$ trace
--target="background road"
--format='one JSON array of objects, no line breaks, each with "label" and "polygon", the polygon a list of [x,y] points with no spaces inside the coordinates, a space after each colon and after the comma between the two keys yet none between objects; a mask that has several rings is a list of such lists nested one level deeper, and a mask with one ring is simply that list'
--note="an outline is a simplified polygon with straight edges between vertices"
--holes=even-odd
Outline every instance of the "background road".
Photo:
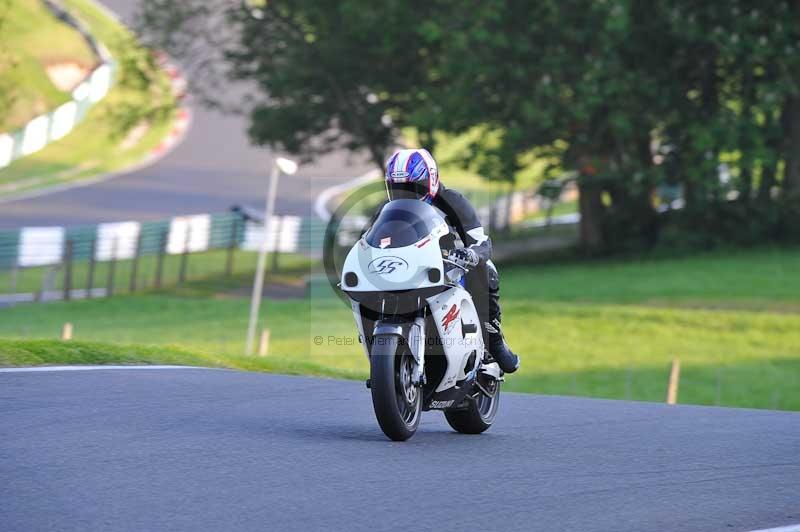
[{"label": "background road", "polygon": [[504,394],[496,426],[481,437],[453,434],[439,413],[425,414],[420,431],[409,443],[391,443],[382,436],[373,417],[369,393],[361,383],[203,369],[106,370],[0,374],[0,522],[4,531],[57,530],[208,530],[547,530],[614,531],[747,530],[800,522],[800,416],[796,413],[727,409]]},{"label": "background road", "polygon": [[[225,211],[234,204],[262,204],[273,156],[268,149],[251,146],[246,134],[248,120],[244,117],[224,115],[193,106],[193,124],[182,144],[153,166],[101,183],[0,205],[0,228],[13,228],[29,225],[70,225],[114,221],[163,219],[174,215]],[[343,153],[335,153],[301,169],[296,177],[282,179],[277,213],[313,216],[312,207],[314,199],[325,188],[357,177],[374,168],[362,159]],[[102,0],[125,21],[130,21],[137,5],[138,0]],[[229,90],[234,94],[238,88],[231,83]]]}]

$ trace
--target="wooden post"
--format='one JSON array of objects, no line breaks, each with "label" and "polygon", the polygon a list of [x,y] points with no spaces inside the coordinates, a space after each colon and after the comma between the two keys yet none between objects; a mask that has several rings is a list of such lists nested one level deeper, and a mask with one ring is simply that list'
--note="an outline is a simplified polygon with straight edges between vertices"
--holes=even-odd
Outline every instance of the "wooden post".
[{"label": "wooden post", "polygon": [[67,322],[63,324],[61,335],[61,340],[68,341],[72,339],[73,335],[73,326],[71,322]]},{"label": "wooden post", "polygon": [[90,246],[89,260],[87,278],[87,288],[86,297],[87,299],[92,297],[92,292],[94,284],[95,271],[96,263],[96,247],[97,241],[96,239],[92,239]]},{"label": "wooden post", "polygon": [[186,237],[185,239],[183,251],[181,258],[179,273],[179,284],[183,284],[185,282],[188,264],[188,259],[191,235],[191,225],[187,225]]},{"label": "wooden post", "polygon": [[279,266],[279,258],[280,252],[279,248],[280,242],[280,235],[282,228],[283,217],[278,216],[276,225],[275,223],[274,240],[274,248],[272,252],[271,269],[271,273],[277,273]]},{"label": "wooden post", "polygon": [[168,243],[168,233],[165,229],[162,233],[159,246],[154,283],[156,288],[160,289],[162,285],[163,268],[167,245]]},{"label": "wooden post", "polygon": [[672,363],[668,385],[667,400],[667,404],[673,405],[677,403],[680,373],[680,362],[678,358],[674,358]]},{"label": "wooden post", "polygon": [[109,262],[109,268],[108,272],[107,283],[106,296],[109,297],[113,296],[114,291],[115,275],[117,255],[118,238],[115,236],[112,241],[111,248],[111,254]]},{"label": "wooden post", "polygon": [[227,255],[225,272],[228,277],[232,276],[234,267],[234,253],[238,243],[238,229],[239,217],[232,218],[232,223]]},{"label": "wooden post", "polygon": [[134,256],[131,263],[131,273],[129,289],[131,293],[135,293],[137,286],[137,281],[139,261],[141,250],[142,235],[140,231],[135,244]]},{"label": "wooden post", "polygon": [[268,353],[269,344],[270,336],[270,331],[268,328],[264,328],[261,335],[260,339],[258,352],[258,356],[262,357],[266,357]]},{"label": "wooden post", "polygon": [[65,246],[63,258],[64,268],[63,293],[63,300],[68,301],[71,299],[72,285],[72,275],[73,253],[73,241],[70,239],[65,242]]}]

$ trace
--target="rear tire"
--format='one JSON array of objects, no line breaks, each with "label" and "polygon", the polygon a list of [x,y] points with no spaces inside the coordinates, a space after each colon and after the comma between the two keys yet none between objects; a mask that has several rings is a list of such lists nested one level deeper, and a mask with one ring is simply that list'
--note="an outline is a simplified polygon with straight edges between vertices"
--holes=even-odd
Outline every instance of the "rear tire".
[{"label": "rear tire", "polygon": [[399,346],[399,337],[394,335],[380,335],[373,338],[370,360],[370,384],[374,411],[378,422],[385,435],[395,441],[405,441],[415,434],[421,416],[422,406],[421,389],[411,384],[411,371],[414,361],[406,346]]},{"label": "rear tire", "polygon": [[479,434],[489,429],[492,425],[498,409],[500,393],[500,382],[479,373],[477,383],[481,386],[476,386],[476,392],[471,399],[468,399],[468,407],[464,409],[445,411],[444,415],[449,425],[458,432],[466,434]]}]

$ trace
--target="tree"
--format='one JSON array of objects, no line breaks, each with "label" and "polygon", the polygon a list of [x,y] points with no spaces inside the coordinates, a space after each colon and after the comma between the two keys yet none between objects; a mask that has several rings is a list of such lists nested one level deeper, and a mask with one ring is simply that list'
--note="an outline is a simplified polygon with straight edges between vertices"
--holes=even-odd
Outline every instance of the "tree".
[{"label": "tree", "polygon": [[[3,75],[16,66],[16,61],[11,50],[7,50],[3,45],[2,39],[0,39],[0,123],[4,121],[8,116],[16,99],[16,92],[17,88],[11,76]],[[6,20],[11,7],[10,0],[0,0],[0,34],[2,34],[3,26]]]},{"label": "tree", "polygon": [[196,59],[210,49],[225,60],[223,68],[215,62],[213,75],[202,78],[217,77],[218,82],[202,92],[206,100],[216,104],[224,103],[224,98],[211,93],[221,85],[218,79],[245,80],[253,87],[248,105],[241,107],[251,118],[250,136],[256,144],[276,146],[305,158],[336,149],[366,150],[376,165],[382,166],[388,151],[397,139],[398,128],[413,121],[413,114],[427,99],[426,87],[437,85],[428,63],[436,54],[437,39],[419,28],[418,21],[431,16],[431,3],[420,0],[373,3],[356,0],[336,2],[301,1],[295,2],[267,2],[263,7],[252,7],[233,1],[211,3],[193,0],[178,5],[160,0],[146,0],[140,21],[150,40],[190,64],[205,65],[207,61]]},{"label": "tree", "polygon": [[497,0],[465,13],[451,31],[456,35],[448,42],[445,75],[449,82],[438,101],[449,102],[437,127],[461,130],[482,122],[499,131],[500,142],[491,147],[502,173],[512,177],[519,167],[519,155],[535,147],[547,147],[562,160],[562,167],[578,172],[581,195],[582,239],[587,249],[599,249],[620,238],[620,229],[643,236],[647,224],[609,224],[608,213],[635,214],[639,220],[653,217],[649,195],[653,180],[653,161],[650,153],[651,131],[660,111],[657,98],[658,86],[654,80],[644,79],[635,67],[637,62],[651,59],[642,56],[641,49],[630,42],[638,33],[646,34],[649,19],[634,9],[627,10],[623,2],[549,1],[532,3],[514,0]]},{"label": "tree", "polygon": [[[540,0],[489,0],[465,6],[454,0],[391,0],[377,4],[366,0],[267,2],[261,7],[233,0],[169,2],[165,0],[146,0],[143,21],[154,41],[186,62],[205,66],[221,76],[206,95],[219,103],[225,79],[247,80],[252,88],[245,111],[251,114],[250,138],[307,157],[337,148],[365,149],[379,166],[402,128],[412,125],[432,148],[432,131],[459,132],[476,129],[484,134],[470,146],[473,155],[462,162],[492,179],[513,180],[524,155],[533,151],[559,159],[559,167],[579,176],[582,244],[591,252],[652,245],[670,234],[684,241],[694,233],[702,246],[719,239],[751,241],[780,233],[788,212],[800,212],[800,58],[800,0],[781,0],[769,3],[735,0],[723,4],[680,0]],[[664,184],[682,187],[686,207],[668,215],[656,214],[657,189]]]}]

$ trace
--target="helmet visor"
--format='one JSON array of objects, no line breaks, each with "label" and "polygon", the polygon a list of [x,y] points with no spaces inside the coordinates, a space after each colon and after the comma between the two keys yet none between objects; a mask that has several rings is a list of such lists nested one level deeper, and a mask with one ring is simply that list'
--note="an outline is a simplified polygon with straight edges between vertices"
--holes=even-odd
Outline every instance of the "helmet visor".
[{"label": "helmet visor", "polygon": [[390,200],[403,199],[421,199],[429,194],[427,183],[427,181],[421,182],[412,182],[388,179],[386,180],[387,194]]}]

